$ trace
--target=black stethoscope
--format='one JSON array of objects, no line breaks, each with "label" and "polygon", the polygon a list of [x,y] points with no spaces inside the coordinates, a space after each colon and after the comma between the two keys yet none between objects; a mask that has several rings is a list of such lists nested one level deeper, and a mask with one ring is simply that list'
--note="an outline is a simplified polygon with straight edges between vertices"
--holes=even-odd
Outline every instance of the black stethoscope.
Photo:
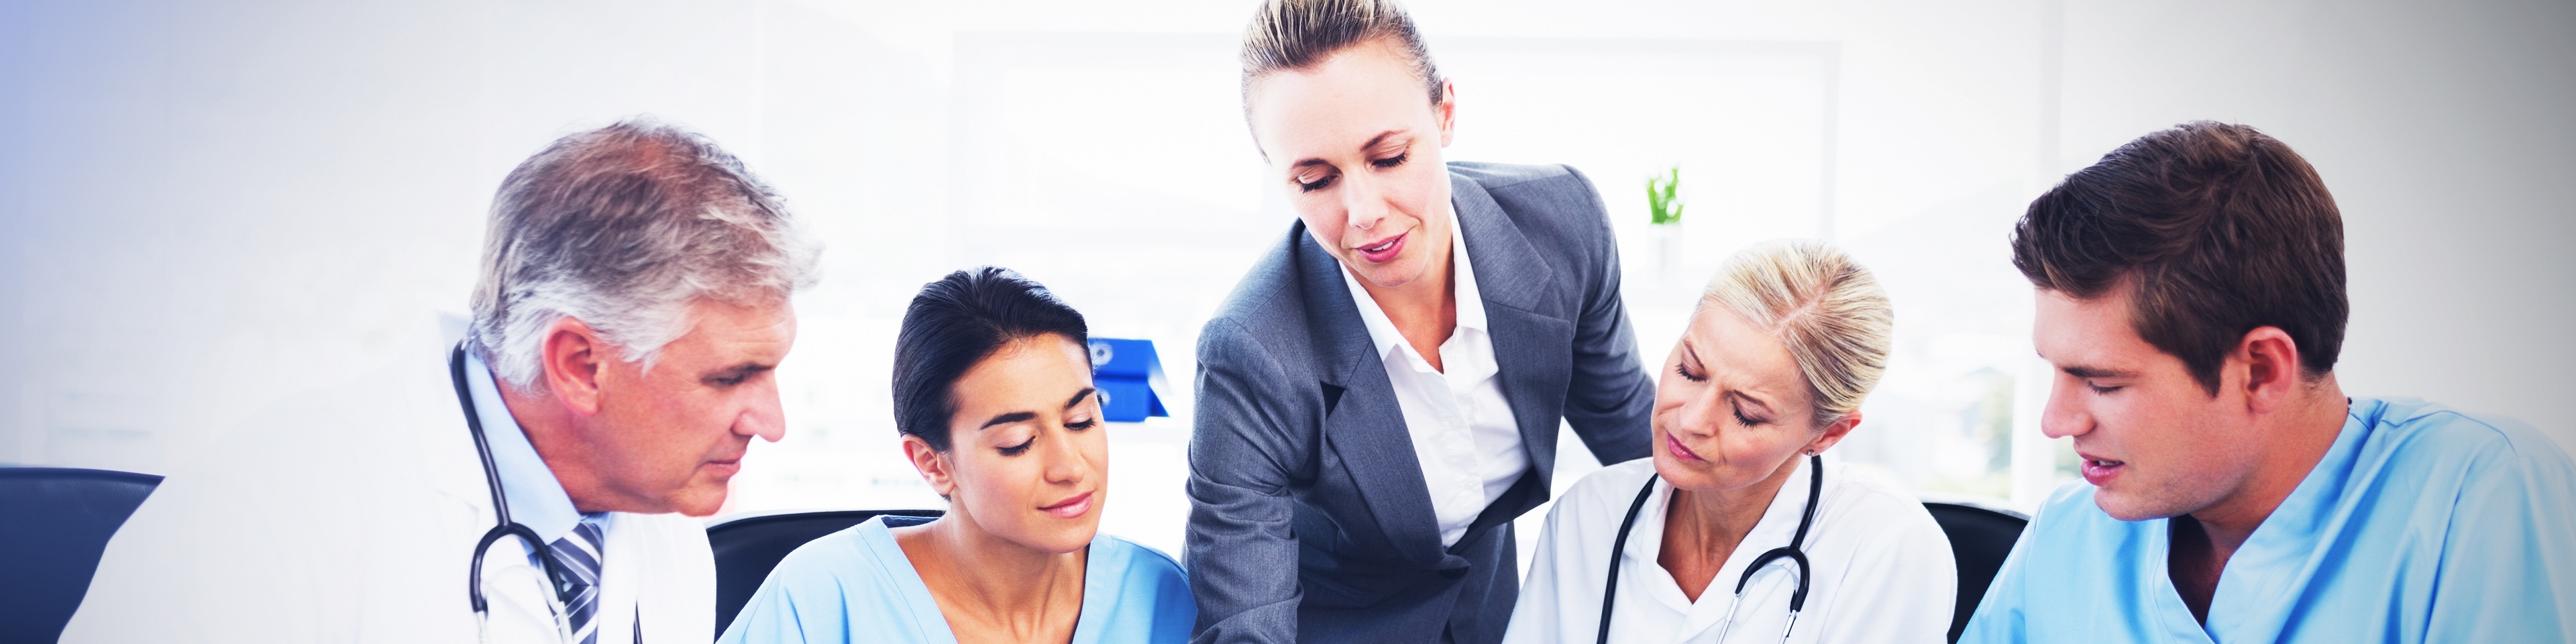
[{"label": "black stethoscope", "polygon": [[571,632],[566,607],[566,572],[542,539],[530,528],[511,519],[499,474],[467,382],[464,347],[461,343],[451,353],[449,368],[453,385],[478,452],[495,511],[496,524],[481,537],[472,555],[469,576],[471,606],[478,618],[478,641],[489,642],[489,606],[483,588],[481,572],[487,551],[501,539],[515,537],[527,544],[546,576],[548,585],[544,590],[557,627],[559,641],[571,642]]},{"label": "black stethoscope", "polygon": [[[1801,546],[1814,518],[1821,494],[1822,466],[1821,456],[1811,456],[1811,485],[1802,516],[1790,544],[1764,552],[1748,565],[1739,579],[1725,624],[1716,640],[1722,643],[1734,624],[1736,608],[1740,606],[1747,583],[1756,573],[1775,561],[1788,560],[1794,564],[1797,581],[1789,603],[1788,627],[1784,629],[1781,638],[1785,643],[1809,591],[1809,562]],[[1614,541],[1599,625],[1598,643],[1607,644],[1624,546],[1643,506],[1650,496],[1659,477],[1651,474],[1627,512]]]}]

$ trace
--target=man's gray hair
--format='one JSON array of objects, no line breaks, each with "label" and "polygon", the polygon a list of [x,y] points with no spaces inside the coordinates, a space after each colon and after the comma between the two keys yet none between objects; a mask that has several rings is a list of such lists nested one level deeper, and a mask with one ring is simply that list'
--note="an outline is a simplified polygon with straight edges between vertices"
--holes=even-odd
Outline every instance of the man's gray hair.
[{"label": "man's gray hair", "polygon": [[631,119],[606,127],[562,137],[509,173],[495,196],[480,276],[472,298],[471,343],[498,377],[523,391],[541,391],[539,354],[547,327],[566,316],[582,321],[622,351],[621,359],[650,365],[660,349],[690,330],[689,305],[702,297],[744,306],[778,302],[815,282],[817,248],[802,235],[774,192],[706,136],[647,119]]}]

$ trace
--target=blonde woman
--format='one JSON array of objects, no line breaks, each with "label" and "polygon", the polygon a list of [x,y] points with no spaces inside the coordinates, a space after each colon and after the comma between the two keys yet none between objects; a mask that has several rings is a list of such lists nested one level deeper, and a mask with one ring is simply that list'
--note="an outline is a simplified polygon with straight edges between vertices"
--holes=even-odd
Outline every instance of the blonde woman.
[{"label": "blonde woman", "polygon": [[1652,456],[1603,468],[1573,485],[1551,510],[1505,642],[1941,642],[1953,610],[1956,571],[1944,534],[1915,497],[1847,474],[1821,457],[1862,422],[1859,407],[1886,365],[1892,317],[1888,301],[1870,272],[1821,241],[1784,241],[1755,246],[1732,257],[1707,288],[1683,336],[1663,363],[1652,415]]}]

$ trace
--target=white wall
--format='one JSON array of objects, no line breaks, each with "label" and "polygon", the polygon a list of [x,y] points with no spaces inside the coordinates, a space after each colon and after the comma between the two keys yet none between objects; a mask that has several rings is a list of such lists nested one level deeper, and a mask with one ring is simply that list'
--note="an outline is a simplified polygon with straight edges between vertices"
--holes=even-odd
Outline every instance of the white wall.
[{"label": "white wall", "polygon": [[2255,124],[2294,146],[2317,167],[2345,215],[2352,318],[2338,378],[2355,395],[2413,394],[2459,407],[2516,416],[2552,432],[2563,444],[2576,445],[2561,406],[2576,386],[2576,337],[2567,332],[2576,316],[2576,255],[2565,250],[2576,231],[2576,119],[2576,4],[2561,2],[2358,3],[2304,2],[2260,3],[2072,3],[2067,10],[2065,121],[2057,163],[2071,170],[2144,130],[2186,119],[2211,118]]},{"label": "white wall", "polygon": [[[168,472],[198,446],[287,392],[332,384],[386,361],[430,329],[431,310],[462,310],[491,189],[516,162],[559,134],[647,113],[707,131],[773,182],[827,245],[824,282],[799,302],[803,335],[785,370],[790,439],[756,448],[732,508],[934,505],[895,452],[885,399],[888,348],[902,307],[918,284],[976,262],[1019,267],[1087,311],[1099,335],[1153,338],[1181,383],[1198,326],[1257,252],[1278,239],[1290,217],[1265,188],[1237,112],[1233,44],[1249,2],[627,2],[189,3],[0,4],[0,361],[0,461]],[[2576,444],[2546,404],[2575,384],[2576,341],[2558,331],[2576,310],[2568,240],[2576,106],[2576,10],[2564,3],[1994,2],[1414,2],[1415,14],[1462,94],[1458,159],[1571,163],[1599,183],[1618,222],[1644,354],[1667,351],[1698,278],[1736,245],[1772,236],[1830,234],[1883,274],[1900,309],[1898,357],[1846,457],[1927,489],[2027,497],[2059,475],[2029,425],[2028,288],[2005,262],[2004,235],[2023,204],[2048,182],[2135,135],[2191,118],[2234,120],[2266,127],[2315,161],[2346,213],[2355,316],[2341,374],[2352,392],[2413,394],[2525,418]],[[1178,546],[1186,421],[1114,428],[1117,497],[1108,527],[1169,550]],[[1638,192],[1645,174],[1679,163],[1691,209],[1675,269],[1664,268]],[[1590,466],[1569,453],[1561,485]]]}]

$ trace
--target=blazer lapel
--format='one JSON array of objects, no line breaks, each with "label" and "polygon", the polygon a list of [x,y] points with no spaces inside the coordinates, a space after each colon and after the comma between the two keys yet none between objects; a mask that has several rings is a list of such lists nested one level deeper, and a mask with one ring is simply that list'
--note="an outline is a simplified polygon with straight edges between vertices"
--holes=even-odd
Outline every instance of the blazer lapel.
[{"label": "blazer lapel", "polygon": [[1341,265],[1308,236],[1302,223],[1297,226],[1297,270],[1323,387],[1333,404],[1325,412],[1322,434],[1326,445],[1340,458],[1378,525],[1403,558],[1427,569],[1442,560],[1436,517],[1410,435],[1383,366],[1340,273]]},{"label": "blazer lapel", "polygon": [[1453,204],[1472,260],[1487,315],[1501,387],[1514,414],[1529,460],[1542,479],[1551,473],[1564,394],[1570,382],[1571,346],[1576,328],[1574,320],[1540,312],[1555,289],[1558,271],[1545,260],[1488,192],[1473,180],[1452,174]]}]

